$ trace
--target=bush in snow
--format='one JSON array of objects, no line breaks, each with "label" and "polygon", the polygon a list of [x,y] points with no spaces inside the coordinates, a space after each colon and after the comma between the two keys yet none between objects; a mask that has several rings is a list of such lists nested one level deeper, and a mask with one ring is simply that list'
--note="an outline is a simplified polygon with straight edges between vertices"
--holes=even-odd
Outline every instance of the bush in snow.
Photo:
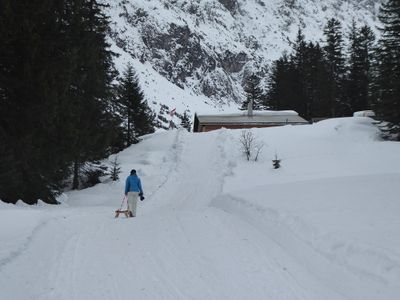
[{"label": "bush in snow", "polygon": [[276,153],[275,155],[275,159],[273,160],[272,161],[274,169],[276,169],[280,168],[280,164],[281,160],[279,159],[278,158]]},{"label": "bush in snow", "polygon": [[115,158],[111,163],[111,165],[110,178],[114,181],[118,181],[119,179],[119,175],[121,172],[121,170],[120,165],[118,161],[118,157],[116,155]]},{"label": "bush in snow", "polygon": [[191,129],[191,125],[190,118],[186,110],[181,118],[181,127],[182,127],[189,131],[190,133]]},{"label": "bush in snow", "polygon": [[264,145],[263,143],[257,140],[255,136],[251,131],[247,130],[242,130],[240,140],[241,148],[246,157],[247,161],[249,161],[253,157],[254,161],[257,161],[262,149]]},{"label": "bush in snow", "polygon": [[83,166],[82,170],[83,175],[82,182],[82,187],[85,188],[91,187],[99,183],[101,183],[100,178],[101,177],[106,175],[107,167],[103,165],[100,162],[96,161],[95,162],[87,163]]}]

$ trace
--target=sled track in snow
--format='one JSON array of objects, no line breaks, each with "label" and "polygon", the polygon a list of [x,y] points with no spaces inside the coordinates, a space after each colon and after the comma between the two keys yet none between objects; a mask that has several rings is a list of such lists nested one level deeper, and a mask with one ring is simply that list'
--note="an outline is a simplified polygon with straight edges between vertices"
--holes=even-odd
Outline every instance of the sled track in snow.
[{"label": "sled track in snow", "polygon": [[[210,202],[216,197],[222,193],[225,180],[232,172],[232,165],[226,150],[226,145],[230,137],[224,129],[210,133],[191,135],[189,136],[184,149],[181,150],[181,158],[178,166],[175,171],[176,178],[171,178],[172,185],[177,185],[170,190],[180,199],[173,204],[174,210],[203,210],[210,206]],[[204,139],[209,139],[211,136],[214,142],[212,147],[205,146]],[[195,179],[199,174],[203,174],[199,181]],[[212,135],[207,137],[206,135]]]},{"label": "sled track in snow", "polygon": [[[274,256],[279,257],[276,253],[280,252],[284,252],[287,257],[295,261],[309,271],[318,281],[323,286],[337,294],[338,299],[357,299],[357,293],[352,284],[359,281],[367,281],[371,287],[371,291],[379,290],[377,283],[385,282],[387,279],[376,277],[333,260],[328,254],[324,253],[317,249],[308,241],[304,240],[294,232],[286,223],[283,216],[280,215],[278,211],[270,208],[266,208],[249,202],[244,199],[227,194],[215,198],[211,204],[214,207],[234,216],[250,225],[267,238],[274,242],[276,245],[272,258],[280,265]],[[300,285],[311,286],[308,284],[302,284],[301,277],[295,272],[284,269],[289,276],[298,281]],[[390,291],[380,290],[379,294],[381,295],[382,299],[390,299]],[[378,257],[385,262],[390,259],[386,257]],[[332,278],[341,278],[341,281],[333,281]],[[376,299],[376,295],[372,294],[370,299]],[[298,226],[303,226],[299,222]],[[370,259],[374,259],[371,255]]]},{"label": "sled track in snow", "polygon": [[0,259],[0,272],[1,272],[3,268],[7,265],[11,263],[20,256],[26,252],[36,236],[37,235],[38,235],[41,230],[51,222],[55,221],[63,217],[60,217],[62,216],[58,217],[54,217],[49,219],[47,219],[39,223],[32,231],[30,235],[26,238],[24,243],[17,249],[11,252],[4,258]]},{"label": "sled track in snow", "polygon": [[170,174],[174,173],[175,172],[176,173],[178,169],[178,165],[181,161],[181,154],[183,150],[183,145],[182,136],[181,138],[182,133],[181,130],[176,130],[176,134],[174,140],[174,141],[171,147],[168,151],[168,155],[163,158],[164,161],[170,159],[176,163],[171,163],[168,170],[165,175],[164,179],[162,181],[158,186],[148,197],[150,199],[162,189],[167,183],[170,178]]}]

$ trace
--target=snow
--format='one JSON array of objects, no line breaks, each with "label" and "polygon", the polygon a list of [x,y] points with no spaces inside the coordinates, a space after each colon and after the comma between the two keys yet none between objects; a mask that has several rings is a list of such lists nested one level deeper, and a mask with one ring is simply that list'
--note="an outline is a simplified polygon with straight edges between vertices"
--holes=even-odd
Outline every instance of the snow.
[{"label": "snow", "polygon": [[[158,113],[158,106],[166,103],[171,109],[177,107],[177,112],[181,114],[187,109],[193,116],[195,112],[204,111],[213,112],[218,111],[230,113],[237,109],[245,98],[242,85],[244,74],[268,69],[272,61],[281,57],[284,51],[291,51],[299,29],[303,30],[306,40],[323,43],[323,30],[328,19],[335,17],[343,24],[344,37],[346,40],[353,21],[359,26],[369,25],[379,37],[377,13],[381,0],[323,0],[284,1],[280,0],[239,0],[237,12],[229,12],[219,0],[176,0],[172,1],[158,0],[120,0],[116,1],[108,1],[110,7],[105,10],[110,17],[113,34],[111,43],[113,51],[121,55],[116,61],[117,70],[122,71],[130,61],[138,72],[142,88],[149,103]],[[168,53],[160,44],[158,49],[148,47],[144,41],[147,34],[167,33],[172,24],[178,26],[187,27],[192,35],[199,39],[199,47],[217,62],[215,69],[208,66],[204,58],[204,64],[191,71],[190,63],[183,59],[177,62],[172,59],[172,53],[183,46],[179,43]],[[227,50],[236,55],[240,53],[245,54],[248,60],[240,72],[230,72],[220,66],[220,60],[224,58]],[[181,88],[161,75],[173,72],[183,73],[184,70],[188,71]],[[209,97],[204,95],[203,85],[206,81],[217,91]],[[141,21],[133,18],[138,12],[146,15]],[[126,17],[128,15],[134,19],[130,21]],[[140,56],[145,63],[139,63]],[[288,7],[291,1],[293,8]],[[172,64],[171,70],[167,71]]]},{"label": "snow", "polygon": [[374,112],[375,111],[369,110],[366,110],[362,111],[358,111],[353,113],[353,116],[356,117],[374,117],[376,116]]},{"label": "snow", "polygon": [[[298,112],[291,110],[283,110],[277,111],[269,110],[257,111],[253,110],[252,113],[255,116],[298,116]],[[248,111],[246,109],[245,111],[241,111],[233,113],[227,113],[219,114],[221,113],[215,114],[211,114],[209,115],[216,116],[246,116],[248,115]]]},{"label": "snow", "polygon": [[[161,131],[144,137],[144,141],[117,154],[122,169],[121,180],[115,183],[107,182],[85,190],[69,192],[61,197],[62,204],[58,206],[40,205],[35,206],[0,204],[0,299],[223,299],[382,300],[396,300],[400,294],[400,204],[396,187],[400,179],[399,143],[379,140],[373,119],[365,117],[327,119],[312,125],[251,129],[257,140],[265,144],[258,162],[246,161],[240,149],[241,130],[220,130],[207,133],[189,133],[181,130]],[[136,169],[142,181],[146,199],[138,204],[138,217],[114,219],[114,210],[119,207],[123,198],[124,179],[132,168]],[[281,162],[282,168],[273,170],[271,161],[277,155]]]}]

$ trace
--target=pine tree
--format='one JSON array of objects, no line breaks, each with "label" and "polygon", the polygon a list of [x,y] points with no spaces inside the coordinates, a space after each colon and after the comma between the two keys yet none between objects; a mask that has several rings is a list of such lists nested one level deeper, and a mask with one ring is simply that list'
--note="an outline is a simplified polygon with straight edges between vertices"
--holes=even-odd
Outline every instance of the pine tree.
[{"label": "pine tree", "polygon": [[118,181],[119,179],[119,174],[121,173],[121,169],[120,164],[118,161],[118,157],[116,155],[113,161],[111,161],[111,166],[110,177],[112,180],[113,181]]},{"label": "pine tree", "polygon": [[377,74],[375,83],[376,101],[374,108],[377,115],[383,120],[389,123],[385,132],[400,141],[400,0],[389,0],[382,4],[380,11],[379,18],[383,25],[381,38],[378,43],[377,54]]},{"label": "pine tree", "polygon": [[125,127],[125,143],[127,147],[134,143],[138,143],[137,136],[134,131],[134,122],[135,108],[137,105],[137,103],[143,101],[144,96],[140,89],[135,73],[132,66],[129,63],[120,80],[120,83],[118,89],[117,101],[120,108],[121,114],[126,123]]},{"label": "pine tree", "polygon": [[0,148],[0,155],[5,158],[0,164],[0,199],[9,202],[14,202],[19,199],[31,204],[41,199],[49,203],[56,203],[56,195],[61,192],[64,181],[69,176],[73,165],[75,186],[79,186],[79,173],[82,166],[88,161],[103,157],[109,150],[111,142],[118,136],[118,119],[111,110],[112,82],[114,75],[112,64],[112,54],[106,41],[106,35],[108,31],[108,19],[102,12],[102,6],[93,0],[45,0],[41,1],[5,0],[0,2],[0,39],[2,43],[0,50]]},{"label": "pine tree", "polygon": [[329,74],[323,51],[318,43],[315,44],[311,42],[307,45],[306,52],[306,62],[307,94],[307,112],[304,116],[308,119],[317,118],[326,118],[330,116],[331,112],[329,101],[329,89],[330,83],[329,78]]},{"label": "pine tree", "polygon": [[294,48],[294,53],[289,57],[285,54],[278,60],[273,63],[269,83],[269,89],[267,95],[267,105],[272,108],[277,109],[289,109],[294,110],[307,119],[311,119],[314,117],[328,117],[330,109],[328,101],[327,88],[329,81],[327,66],[324,59],[323,52],[319,45],[311,42],[306,43],[300,29],[298,35]]},{"label": "pine tree", "polygon": [[126,136],[126,145],[128,146],[139,141],[139,136],[154,132],[154,121],[155,117],[144,98],[144,95],[140,87],[138,79],[132,66],[129,63],[120,81],[118,92],[117,100],[120,110],[122,116],[126,122],[126,126],[125,130]]},{"label": "pine tree", "polygon": [[341,24],[337,19],[332,18],[328,22],[324,30],[324,34],[326,39],[324,48],[326,60],[328,65],[331,84],[329,88],[330,96],[330,100],[331,116],[333,117],[341,115],[348,114],[350,110],[349,105],[345,100],[342,92],[343,90],[343,82],[345,73],[343,49],[343,40]]},{"label": "pine tree", "polygon": [[63,180],[67,174],[70,161],[67,153],[68,145],[64,138],[68,125],[62,115],[70,103],[67,95],[73,75],[73,69],[70,63],[74,56],[65,44],[67,28],[69,26],[65,2],[60,0],[27,1],[19,0],[1,0],[0,5],[0,132],[0,155],[2,161],[0,165],[0,199],[7,202],[14,202],[21,198],[30,205],[41,199],[49,203],[56,203],[55,196],[60,192]]},{"label": "pine tree", "polygon": [[346,91],[346,96],[353,112],[356,111],[365,110],[370,108],[370,95],[371,73],[372,50],[375,36],[370,27],[366,26],[359,28],[358,29],[354,21],[349,38],[350,42],[349,65],[349,73],[347,77]]},{"label": "pine tree", "polygon": [[69,134],[71,138],[71,152],[73,163],[73,189],[79,188],[81,173],[87,161],[95,161],[103,157],[108,153],[109,147],[117,132],[117,122],[109,109],[112,97],[112,82],[116,74],[113,67],[113,54],[110,50],[106,35],[109,30],[108,18],[103,12],[104,5],[95,0],[76,0],[71,2],[70,10],[71,18],[71,24],[69,28],[69,46],[77,55],[72,62],[75,74],[69,96],[71,100],[70,114],[73,125]]},{"label": "pine tree", "polygon": [[190,132],[191,130],[191,123],[190,118],[187,112],[188,111],[185,111],[182,117],[181,126]]},{"label": "pine tree", "polygon": [[298,96],[292,99],[292,109],[296,110],[298,113],[307,119],[311,118],[311,98],[309,97],[310,87],[310,83],[309,78],[311,74],[310,73],[309,67],[310,69],[307,45],[305,38],[301,29],[299,28],[297,36],[296,41],[293,48],[295,53],[290,57],[294,67],[292,76],[293,75],[294,80],[293,83],[295,89],[294,91]]},{"label": "pine tree", "polygon": [[262,89],[260,85],[261,85],[261,78],[255,74],[253,73],[246,79],[245,83],[244,90],[246,94],[246,100],[242,103],[241,110],[247,110],[249,102],[252,101],[253,105],[252,107],[254,111],[263,108],[264,96],[263,90]]},{"label": "pine tree", "polygon": [[282,57],[276,61],[273,62],[269,79],[268,86],[268,90],[265,104],[269,109],[279,110],[294,109],[293,100],[297,99],[296,98],[295,85],[294,86],[295,78],[295,66],[291,61],[285,52]]}]

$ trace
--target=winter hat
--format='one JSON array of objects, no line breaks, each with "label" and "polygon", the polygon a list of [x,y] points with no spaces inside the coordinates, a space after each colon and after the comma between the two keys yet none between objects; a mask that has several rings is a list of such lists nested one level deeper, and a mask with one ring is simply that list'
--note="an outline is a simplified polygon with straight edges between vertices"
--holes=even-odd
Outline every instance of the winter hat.
[{"label": "winter hat", "polygon": [[136,170],[134,169],[132,169],[130,173],[130,175],[135,175],[136,174]]}]

